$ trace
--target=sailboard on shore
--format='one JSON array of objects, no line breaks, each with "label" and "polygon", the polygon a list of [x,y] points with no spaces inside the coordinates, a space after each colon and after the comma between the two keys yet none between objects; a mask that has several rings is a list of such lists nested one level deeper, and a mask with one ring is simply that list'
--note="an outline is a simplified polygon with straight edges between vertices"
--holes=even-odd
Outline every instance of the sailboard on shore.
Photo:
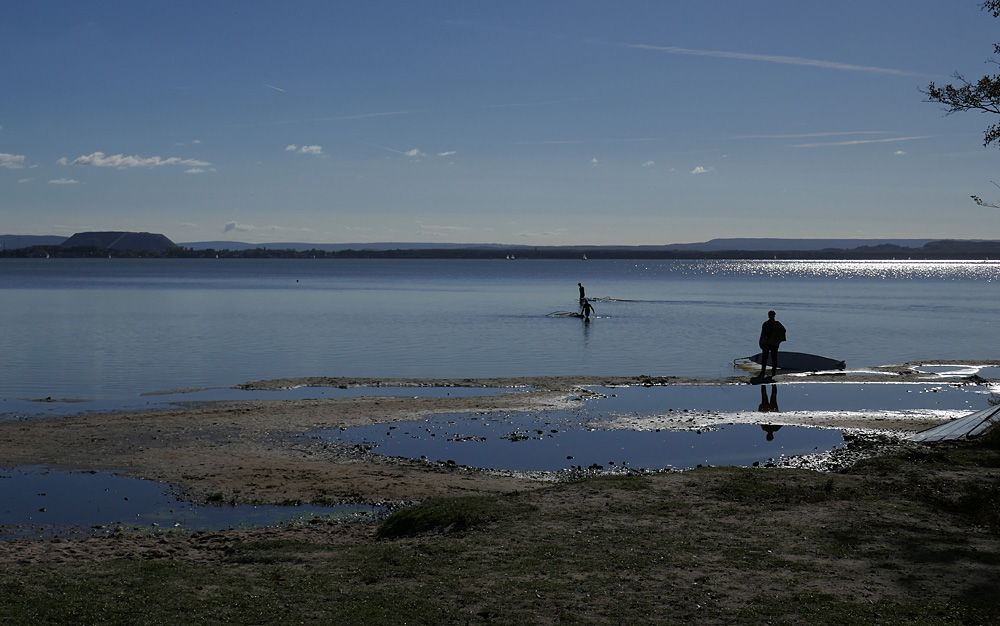
[{"label": "sailboard on shore", "polygon": [[[778,371],[791,372],[800,372],[830,370],[843,370],[846,366],[845,361],[830,358],[806,353],[778,351]],[[734,366],[740,369],[755,370],[760,367],[763,357],[762,352],[751,356],[734,359]]]},{"label": "sailboard on shore", "polygon": [[924,442],[963,439],[974,439],[986,433],[993,427],[1000,423],[1000,406],[991,406],[991,407],[928,429],[909,435],[906,439]]}]

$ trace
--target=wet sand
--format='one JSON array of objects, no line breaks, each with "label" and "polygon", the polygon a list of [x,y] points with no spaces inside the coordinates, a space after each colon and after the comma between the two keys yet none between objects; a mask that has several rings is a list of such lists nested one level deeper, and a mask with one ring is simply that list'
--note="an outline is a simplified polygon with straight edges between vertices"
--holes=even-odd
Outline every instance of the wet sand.
[{"label": "wet sand", "polygon": [[[144,412],[72,415],[0,423],[0,458],[4,466],[44,465],[56,469],[121,471],[133,477],[173,484],[194,501],[214,500],[244,504],[278,504],[293,501],[316,504],[357,502],[378,504],[415,502],[435,495],[522,490],[544,485],[555,477],[547,474],[492,471],[372,454],[356,446],[336,445],[325,439],[301,437],[302,433],[377,423],[391,423],[439,413],[564,409],[579,405],[591,392],[588,387],[749,384],[752,377],[745,375],[719,380],[689,379],[674,377],[540,377],[481,379],[445,379],[297,378],[247,383],[244,389],[277,390],[298,387],[441,387],[526,388],[523,393],[466,397],[379,397],[223,402],[185,408]],[[852,413],[825,412],[821,415],[767,413],[767,423],[839,428],[883,432],[919,431],[939,423],[933,421],[866,415],[863,419]],[[855,372],[810,375],[778,375],[774,383],[829,382],[962,382],[916,371],[916,362]],[[690,417],[664,418],[658,425],[663,428],[691,429]],[[709,413],[699,416],[696,426],[711,427],[719,417]],[[960,364],[996,366],[1000,361],[964,361]],[[747,413],[743,419],[756,424],[757,414]],[[965,382],[989,382],[979,377]]]},{"label": "wet sand", "polygon": [[[750,376],[736,376],[724,380],[636,377],[586,377],[446,380],[322,378],[271,380],[245,385],[246,389],[283,389],[305,385],[345,387],[526,387],[523,393],[468,397],[365,397],[336,399],[223,402],[203,406],[150,412],[77,415],[0,423],[0,458],[5,466],[42,465],[57,469],[119,470],[134,477],[174,484],[192,501],[219,500],[235,503],[337,503],[406,504],[436,496],[484,493],[531,493],[540,504],[561,496],[539,490],[558,478],[551,474],[488,471],[410,459],[390,458],[299,436],[311,430],[400,421],[440,412],[478,412],[566,408],[581,403],[591,393],[586,386],[750,384]],[[289,540],[318,545],[334,543],[364,544],[375,541],[374,524],[341,524],[332,526],[270,528],[187,533],[117,533],[107,536],[0,541],[0,565],[87,563],[92,567],[110,559],[165,559],[204,564],[224,563],[227,549],[239,541]],[[870,435],[855,438],[837,458],[808,469],[835,469],[863,456],[874,456],[898,444],[898,434],[936,425],[925,421],[889,419],[836,419],[836,412],[816,418],[796,416],[804,425],[862,429]],[[805,380],[851,382],[991,382],[983,379],[947,379],[914,371],[913,363],[863,372],[804,377],[778,376],[774,383],[800,383]],[[715,477],[711,472],[666,472],[651,477],[677,499],[680,493],[703,494]],[[822,516],[838,514],[818,508],[811,523],[819,529],[832,522]],[[706,412],[699,417],[707,427],[718,417]],[[1000,361],[974,363],[983,366],[1000,366]],[[742,578],[743,572],[732,570],[733,581]],[[725,521],[717,510],[713,524]],[[677,429],[691,427],[686,417]],[[777,414],[767,413],[767,422],[773,423]],[[677,485],[701,485],[678,491]],[[729,517],[744,515],[736,508]],[[756,419],[756,414],[748,412],[745,419]]]}]

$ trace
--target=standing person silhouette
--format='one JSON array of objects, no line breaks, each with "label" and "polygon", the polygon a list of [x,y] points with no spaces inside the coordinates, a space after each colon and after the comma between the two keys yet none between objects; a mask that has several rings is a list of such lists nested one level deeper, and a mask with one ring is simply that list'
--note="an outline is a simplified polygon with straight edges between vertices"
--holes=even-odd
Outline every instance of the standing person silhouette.
[{"label": "standing person silhouette", "polygon": [[582,283],[578,283],[579,291],[579,298],[581,302],[582,303],[586,298],[585,293],[585,289]]},{"label": "standing person silhouette", "polygon": [[770,355],[772,367],[772,378],[775,374],[778,366],[778,348],[781,342],[786,341],[786,331],[783,325],[775,319],[776,312],[772,310],[768,312],[768,320],[763,323],[759,342],[759,346],[762,352],[761,357],[761,361],[762,369],[760,375],[763,378],[766,374],[767,364],[769,355]]}]

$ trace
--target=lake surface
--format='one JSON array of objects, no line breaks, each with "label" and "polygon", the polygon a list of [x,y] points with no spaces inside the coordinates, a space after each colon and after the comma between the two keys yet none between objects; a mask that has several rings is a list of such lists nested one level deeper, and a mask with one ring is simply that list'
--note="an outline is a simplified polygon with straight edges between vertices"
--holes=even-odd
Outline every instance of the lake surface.
[{"label": "lake surface", "polygon": [[[95,403],[135,404],[144,392],[189,387],[228,386],[261,379],[308,376],[432,377],[437,378],[546,375],[670,375],[712,378],[734,375],[733,359],[756,353],[760,325],[772,308],[789,331],[785,349],[844,359],[850,368],[926,359],[996,359],[999,262],[443,260],[255,260],[3,259],[0,266],[0,414],[17,399],[80,400],[66,405],[67,411],[86,410]],[[593,321],[549,316],[553,312],[578,310],[577,282],[584,284],[597,312]]]}]

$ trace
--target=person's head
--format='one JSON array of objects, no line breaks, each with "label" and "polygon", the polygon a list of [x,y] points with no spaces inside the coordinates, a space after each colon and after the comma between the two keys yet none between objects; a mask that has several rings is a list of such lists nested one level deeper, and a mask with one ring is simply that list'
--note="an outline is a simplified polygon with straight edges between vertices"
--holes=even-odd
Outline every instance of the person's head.
[{"label": "person's head", "polygon": [[776,315],[775,311],[771,310],[769,311],[768,312],[768,318],[772,320],[774,319]]},{"label": "person's head", "polygon": [[582,287],[582,283],[578,283],[578,286]]}]

